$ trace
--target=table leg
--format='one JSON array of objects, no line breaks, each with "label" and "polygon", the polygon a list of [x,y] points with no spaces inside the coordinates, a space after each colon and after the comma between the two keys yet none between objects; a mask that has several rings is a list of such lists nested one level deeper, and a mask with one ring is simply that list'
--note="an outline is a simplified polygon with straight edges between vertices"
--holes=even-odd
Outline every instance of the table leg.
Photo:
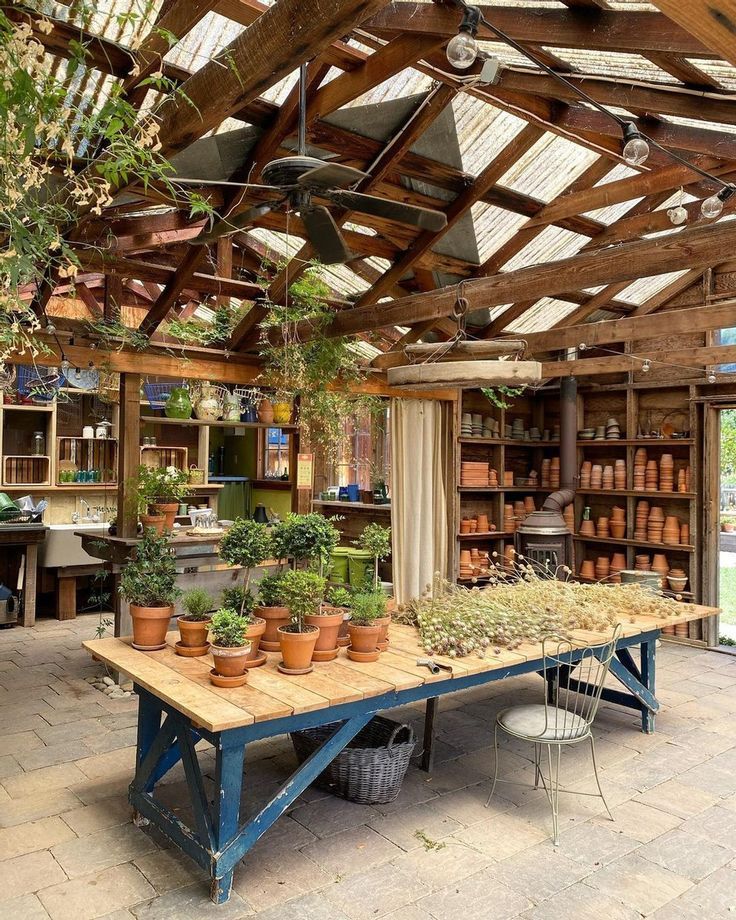
[{"label": "table leg", "polygon": [[[641,682],[650,692],[652,696],[655,696],[655,669],[656,647],[656,639],[642,642],[640,648],[640,662]],[[645,733],[653,733],[655,730],[655,711],[645,707],[642,710],[642,731]]]},{"label": "table leg", "polygon": [[25,548],[25,570],[23,584],[23,627],[34,627],[36,615],[36,587],[38,544],[27,544]]},{"label": "table leg", "polygon": [[[217,739],[216,752],[215,785],[216,796],[212,811],[212,821],[215,853],[219,854],[225,846],[238,832],[239,822],[240,799],[242,789],[245,745],[242,741],[232,740],[228,737],[228,733],[221,733]],[[211,900],[218,904],[226,902],[230,898],[233,876],[233,867],[221,871],[215,856],[214,865],[214,873],[211,884]]]},{"label": "table leg", "polygon": [[57,575],[57,584],[56,617],[59,620],[68,620],[76,618],[76,576],[65,576]]},{"label": "table leg", "polygon": [[436,733],[436,729],[439,707],[439,697],[429,697],[426,702],[424,728],[423,749],[421,763],[421,769],[428,773],[432,771],[434,763],[434,745]]},{"label": "table leg", "polygon": [[[136,688],[139,693],[139,703],[137,733],[137,745],[136,764],[138,769],[147,755],[161,727],[162,707],[156,698],[145,692],[141,693],[141,688]],[[134,807],[133,812],[133,822],[138,826],[143,826],[149,823]]]}]

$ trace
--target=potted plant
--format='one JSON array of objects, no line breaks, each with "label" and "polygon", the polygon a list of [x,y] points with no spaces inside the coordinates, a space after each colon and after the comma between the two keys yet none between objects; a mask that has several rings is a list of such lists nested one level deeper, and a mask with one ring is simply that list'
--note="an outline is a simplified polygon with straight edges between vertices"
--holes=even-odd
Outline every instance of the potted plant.
[{"label": "potted plant", "polygon": [[197,657],[207,654],[209,646],[207,636],[211,621],[210,613],[215,605],[214,600],[208,592],[202,588],[194,588],[183,594],[182,603],[186,613],[177,618],[177,623],[181,637],[175,648],[176,653],[185,657]]},{"label": "potted plant", "polygon": [[340,535],[332,520],[318,513],[302,515],[289,513],[284,521],[274,527],[272,534],[273,552],[276,559],[293,559],[295,564],[311,561],[317,563],[319,574],[323,573],[324,567],[329,561],[331,552],[339,542]]},{"label": "potted plant", "polygon": [[266,627],[266,619],[252,614],[255,606],[255,599],[250,591],[245,589],[241,584],[229,588],[224,589],[222,593],[222,607],[238,610],[246,623],[246,637],[252,645],[246,663],[246,668],[258,667],[266,663],[267,657],[264,651],[260,650],[260,643]]},{"label": "potted plant", "polygon": [[[312,657],[314,661],[330,661],[337,657],[339,649],[338,639],[339,633],[344,624],[345,612],[343,606],[330,604],[323,601],[315,612],[307,615],[304,621],[309,625],[315,626],[320,630]],[[328,593],[328,598],[332,598],[336,589],[331,589]]]},{"label": "potted plant", "polygon": [[151,511],[152,498],[148,490],[150,486],[150,478],[142,472],[145,467],[141,467],[138,480],[132,479],[129,482],[130,503],[141,521],[143,533],[150,529],[160,536],[164,533],[166,522],[164,514]]},{"label": "potted plant", "polygon": [[292,570],[284,573],[281,584],[281,595],[290,612],[291,623],[278,628],[283,661],[278,667],[283,673],[302,674],[312,670],[312,656],[319,633],[317,626],[306,624],[306,617],[316,613],[324,595],[326,580],[316,572],[303,570]]},{"label": "potted plant", "polygon": [[119,592],[129,604],[133,625],[133,646],[140,650],[149,651],[163,648],[170,618],[173,614],[174,604],[181,592],[176,586],[177,576],[175,558],[166,538],[149,530],[136,546],[135,558],[129,561],[122,571]]},{"label": "potted plant", "polygon": [[166,528],[172,531],[179,504],[185,496],[189,494],[188,476],[186,472],[173,466],[162,467],[158,468],[141,465],[139,469],[139,490],[146,498],[153,511],[164,515]]},{"label": "potted plant", "polygon": [[243,567],[244,571],[244,580],[240,611],[241,615],[245,614],[245,602],[250,593],[249,588],[252,569],[266,560],[271,552],[271,543],[268,529],[266,525],[249,519],[237,518],[220,541],[219,554],[224,561],[230,565]]},{"label": "potted plant", "polygon": [[328,589],[327,600],[332,607],[341,609],[343,613],[343,621],[339,629],[337,641],[338,647],[345,647],[350,644],[350,640],[348,630],[348,624],[351,616],[352,594],[348,589],[340,586],[334,586]]},{"label": "potted plant", "polygon": [[213,615],[211,628],[212,642],[210,649],[214,662],[214,668],[210,673],[210,680],[217,687],[234,687],[241,686],[247,681],[246,660],[251,648],[246,636],[247,621],[235,610],[228,608],[222,608]]},{"label": "potted plant", "polygon": [[733,533],[736,528],[736,517],[729,515],[721,515],[721,530],[726,533]]},{"label": "potted plant", "polygon": [[391,552],[391,528],[383,526],[377,523],[369,523],[364,529],[359,539],[354,543],[373,557],[373,589],[377,592],[379,585],[379,561],[387,558]]},{"label": "potted plant", "polygon": [[378,592],[361,592],[354,595],[352,599],[352,615],[348,627],[350,639],[350,644],[347,649],[348,657],[352,660],[367,662],[377,660],[380,653],[378,645],[381,628],[377,621],[386,610],[380,605]]},{"label": "potted plant", "polygon": [[261,639],[260,648],[266,651],[279,651],[280,647],[279,627],[287,625],[291,621],[288,607],[284,603],[282,595],[282,581],[284,577],[282,573],[277,573],[263,576],[258,586],[259,590],[258,606],[256,610],[259,617],[265,621],[265,629]]}]

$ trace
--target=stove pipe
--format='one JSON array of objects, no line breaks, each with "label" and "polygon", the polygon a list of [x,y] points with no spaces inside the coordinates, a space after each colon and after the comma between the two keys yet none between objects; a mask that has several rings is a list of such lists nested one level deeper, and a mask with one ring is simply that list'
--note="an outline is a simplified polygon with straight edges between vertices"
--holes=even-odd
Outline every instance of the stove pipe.
[{"label": "stove pipe", "polygon": [[577,429],[577,382],[576,377],[562,377],[560,384],[560,484],[562,490],[575,490],[577,484],[576,453]]}]

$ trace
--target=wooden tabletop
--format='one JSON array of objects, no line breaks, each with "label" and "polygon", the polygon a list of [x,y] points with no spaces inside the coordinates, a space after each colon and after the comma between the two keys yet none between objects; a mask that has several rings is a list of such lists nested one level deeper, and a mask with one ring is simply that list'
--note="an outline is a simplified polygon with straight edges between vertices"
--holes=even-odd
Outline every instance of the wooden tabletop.
[{"label": "wooden tabletop", "polygon": [[[313,673],[301,676],[285,676],[276,669],[281,654],[269,653],[266,665],[249,671],[247,684],[240,688],[220,689],[210,684],[209,673],[214,663],[211,655],[198,658],[184,658],[175,654],[174,647],[179,633],[169,632],[167,648],[156,652],[140,652],[132,648],[130,639],[105,638],[85,641],[83,646],[98,658],[189,717],[197,725],[214,732],[320,709],[448,679],[500,669],[543,657],[540,644],[525,643],[513,651],[502,649],[498,654],[452,659],[434,656],[438,662],[451,666],[452,672],[432,675],[426,667],[417,666],[416,658],[427,657],[420,644],[418,631],[414,627],[391,625],[389,649],[375,663],[358,663],[349,660],[343,648],[333,662],[315,663]],[[674,617],[661,618],[638,616],[623,624],[623,636],[629,636],[716,614],[719,609],[682,604],[682,613]],[[572,641],[581,646],[605,644],[611,633],[576,630],[571,635]]]}]

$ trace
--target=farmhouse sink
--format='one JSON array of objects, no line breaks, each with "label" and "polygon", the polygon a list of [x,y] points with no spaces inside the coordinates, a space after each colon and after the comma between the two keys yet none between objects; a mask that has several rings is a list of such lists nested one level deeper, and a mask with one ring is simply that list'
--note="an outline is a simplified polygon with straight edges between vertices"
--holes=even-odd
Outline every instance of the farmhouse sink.
[{"label": "farmhouse sink", "polygon": [[109,526],[107,522],[98,523],[81,521],[77,524],[52,524],[47,532],[46,541],[39,546],[39,566],[45,568],[57,568],[75,566],[100,565],[100,560],[91,556],[82,549],[81,539],[76,532],[85,531],[92,533],[106,533]]}]

